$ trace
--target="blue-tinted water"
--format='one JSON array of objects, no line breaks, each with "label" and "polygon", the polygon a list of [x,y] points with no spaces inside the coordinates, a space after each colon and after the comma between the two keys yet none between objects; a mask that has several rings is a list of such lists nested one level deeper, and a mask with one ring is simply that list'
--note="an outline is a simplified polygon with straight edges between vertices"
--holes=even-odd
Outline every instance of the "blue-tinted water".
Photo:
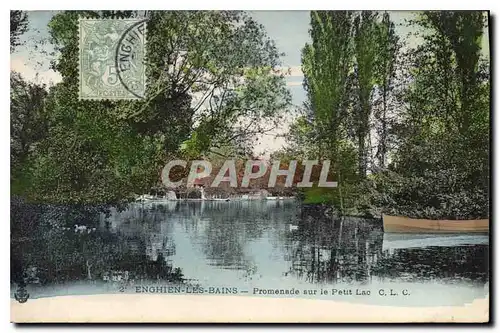
[{"label": "blue-tinted water", "polygon": [[[63,223],[61,215],[55,215],[54,227],[44,225],[37,238],[12,239],[14,269],[22,272],[31,298],[70,294],[129,293],[147,292],[170,294],[174,293],[219,294],[271,297],[302,297],[378,304],[414,306],[419,305],[460,305],[485,296],[488,291],[488,258],[489,248],[487,235],[411,235],[383,234],[380,221],[349,218],[334,221],[302,214],[295,200],[282,201],[182,202],[135,204],[120,212],[113,208],[107,218],[104,214],[85,219],[85,232],[75,232],[73,224],[77,219],[65,213]],[[12,295],[16,290],[17,283],[12,283]],[[44,222],[50,209],[44,209]]]}]

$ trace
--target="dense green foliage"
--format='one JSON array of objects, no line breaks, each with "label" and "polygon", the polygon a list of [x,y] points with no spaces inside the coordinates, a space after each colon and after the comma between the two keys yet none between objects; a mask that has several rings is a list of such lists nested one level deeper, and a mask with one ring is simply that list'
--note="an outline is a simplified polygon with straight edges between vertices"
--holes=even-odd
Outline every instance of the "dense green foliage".
[{"label": "dense green foliage", "polygon": [[21,45],[20,36],[25,33],[28,29],[28,17],[26,12],[18,10],[10,10],[10,49],[12,53],[15,49],[15,48]]},{"label": "dense green foliage", "polygon": [[[62,75],[62,81],[50,89],[45,96],[38,96],[40,88],[26,83],[16,76],[13,85],[12,119],[22,121],[22,125],[14,125],[24,133],[39,133],[31,141],[21,143],[22,156],[16,159],[12,169],[12,193],[32,200],[62,203],[106,203],[117,202],[137,194],[146,192],[160,181],[160,171],[170,156],[195,158],[229,147],[238,147],[244,152],[251,148],[256,135],[274,129],[280,115],[289,106],[290,98],[283,76],[274,73],[280,64],[278,51],[261,26],[245,13],[220,11],[215,12],[114,12],[67,11],[56,14],[49,23],[50,39],[60,55],[51,66]],[[135,101],[91,101],[78,99],[78,20],[80,16],[95,18],[147,17],[147,53],[146,68],[147,84],[146,99]],[[43,119],[43,131],[39,130],[40,124],[31,119]],[[32,89],[22,94],[17,93],[25,86]],[[19,134],[16,138],[24,138],[25,134]]]},{"label": "dense green foliage", "polygon": [[[26,82],[16,73],[11,73],[11,177],[12,193],[30,200],[58,203],[115,203],[147,191],[159,183],[161,169],[169,158],[223,157],[229,155],[250,156],[256,135],[273,131],[290,104],[290,96],[282,75],[277,74],[280,54],[261,26],[245,13],[228,11],[213,12],[69,11],[56,14],[49,24],[51,42],[59,55],[51,66],[62,75],[62,82],[50,87]],[[328,159],[332,161],[330,179],[340,183],[336,189],[313,188],[304,193],[307,203],[331,203],[347,214],[365,212],[379,214],[381,210],[411,216],[464,218],[488,216],[489,206],[489,112],[490,108],[489,57],[482,52],[481,43],[486,24],[486,15],[481,12],[420,12],[409,24],[418,35],[412,42],[398,35],[388,12],[312,11],[311,16],[311,42],[302,49],[302,68],[308,97],[301,114],[292,125],[287,140],[290,146],[274,155],[291,159]],[[78,17],[144,17],[148,19],[146,68],[148,81],[146,98],[138,101],[78,101]],[[19,45],[19,36],[27,30],[27,15],[22,12],[11,12],[11,49]]]},{"label": "dense green foliage", "polygon": [[420,42],[411,44],[397,37],[388,13],[371,12],[311,12],[311,44],[306,44],[303,50],[302,66],[305,76],[304,85],[309,95],[304,112],[291,127],[289,134],[290,147],[279,153],[302,158],[328,158],[335,161],[334,176],[339,182],[338,190],[311,189],[305,192],[305,202],[331,202],[346,213],[364,213],[379,214],[383,211],[416,217],[449,218],[472,218],[488,216],[489,190],[489,58],[481,53],[481,40],[487,19],[483,12],[424,12],[416,14],[416,19],[408,23],[419,33]]}]

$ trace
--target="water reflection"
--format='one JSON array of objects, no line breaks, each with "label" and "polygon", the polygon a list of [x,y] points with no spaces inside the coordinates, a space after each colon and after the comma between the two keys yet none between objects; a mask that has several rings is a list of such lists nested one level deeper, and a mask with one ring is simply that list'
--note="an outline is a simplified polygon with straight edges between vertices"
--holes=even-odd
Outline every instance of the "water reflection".
[{"label": "water reflection", "polygon": [[449,238],[435,246],[425,236],[421,239],[388,239],[382,231],[379,221],[350,218],[334,220],[315,215],[302,215],[294,201],[235,201],[231,202],[173,202],[134,204],[124,210],[112,208],[108,211],[84,210],[85,221],[78,219],[79,223],[98,228],[96,232],[82,235],[65,229],[65,225],[72,225],[76,218],[63,214],[49,223],[43,213],[34,227],[40,237],[23,237],[27,232],[12,235],[12,279],[14,283],[26,282],[31,284],[46,285],[79,281],[133,285],[154,281],[161,283],[185,283],[198,285],[236,287],[250,289],[256,286],[272,287],[335,286],[348,284],[365,285],[388,282],[407,283],[435,282],[439,283],[483,285],[488,281],[488,237],[479,235],[457,239]]}]

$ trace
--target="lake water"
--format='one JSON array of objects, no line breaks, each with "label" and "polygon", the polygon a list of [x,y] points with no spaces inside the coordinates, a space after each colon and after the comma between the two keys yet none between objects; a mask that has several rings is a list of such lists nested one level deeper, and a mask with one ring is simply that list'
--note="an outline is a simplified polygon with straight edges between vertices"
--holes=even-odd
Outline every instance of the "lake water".
[{"label": "lake water", "polygon": [[[295,200],[279,201],[173,202],[134,204],[123,211],[112,209],[107,216],[100,214],[90,215],[83,219],[65,213],[63,217],[48,218],[48,208],[41,213],[44,217],[36,237],[12,240],[13,275],[11,293],[13,298],[21,275],[27,283],[26,289],[31,298],[73,294],[117,293],[210,294],[270,297],[299,297],[383,305],[425,306],[440,305],[461,305],[488,294],[488,235],[408,235],[384,234],[379,220],[348,218],[336,221],[302,214]],[[84,221],[85,230],[75,230],[75,221]]]}]

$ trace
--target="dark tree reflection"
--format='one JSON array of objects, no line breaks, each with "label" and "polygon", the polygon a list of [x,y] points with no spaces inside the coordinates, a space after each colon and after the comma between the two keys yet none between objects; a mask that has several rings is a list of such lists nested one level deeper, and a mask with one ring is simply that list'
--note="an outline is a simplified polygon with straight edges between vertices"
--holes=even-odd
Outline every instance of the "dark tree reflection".
[{"label": "dark tree reflection", "polygon": [[298,230],[288,235],[286,240],[288,252],[287,257],[291,261],[290,269],[285,275],[291,274],[312,283],[368,282],[375,276],[380,279],[404,281],[427,281],[435,279],[446,280],[468,280],[483,283],[488,280],[488,261],[489,245],[469,245],[446,247],[405,248],[392,251],[383,249],[383,233],[381,227],[376,221],[357,218],[332,219],[313,212],[312,214],[301,214],[298,219]]},{"label": "dark tree reflection", "polygon": [[362,219],[349,218],[340,220],[335,220],[317,216],[307,215],[301,217],[298,232],[292,234],[287,238],[291,245],[291,270],[286,274],[294,274],[312,283],[366,281],[370,279],[374,263],[382,251],[382,245],[380,237],[373,237],[380,234],[380,228]]},{"label": "dark tree reflection", "polygon": [[[28,284],[46,285],[77,281],[93,283],[97,281],[123,284],[147,282],[187,283],[203,281],[205,272],[192,268],[193,262],[201,262],[212,267],[210,280],[236,284],[262,280],[296,284],[306,282],[313,284],[327,284],[348,283],[369,284],[372,280],[420,282],[433,280],[451,282],[465,281],[480,283],[488,282],[488,244],[415,247],[388,247],[379,221],[356,218],[330,218],[322,212],[301,212],[295,202],[264,201],[242,202],[166,202],[159,204],[133,204],[124,209],[106,207],[33,205],[15,202],[11,206],[11,282],[17,286]],[[186,277],[181,267],[193,275]]]},{"label": "dark tree reflection", "polygon": [[[158,215],[145,210],[140,212],[142,224],[149,230],[149,240],[137,234],[115,233],[111,231],[113,222],[107,209],[102,207],[80,206],[69,207],[65,206],[58,207],[47,205],[30,205],[22,203],[11,204],[11,282],[18,285],[23,283],[44,285],[78,280],[132,283],[138,280],[159,280],[173,282],[183,282],[183,276],[180,269],[172,267],[166,257],[172,254],[174,247],[167,237],[162,237],[161,232],[154,233]],[[114,218],[124,212],[115,212]],[[127,223],[127,219],[123,217],[122,222]]]}]

